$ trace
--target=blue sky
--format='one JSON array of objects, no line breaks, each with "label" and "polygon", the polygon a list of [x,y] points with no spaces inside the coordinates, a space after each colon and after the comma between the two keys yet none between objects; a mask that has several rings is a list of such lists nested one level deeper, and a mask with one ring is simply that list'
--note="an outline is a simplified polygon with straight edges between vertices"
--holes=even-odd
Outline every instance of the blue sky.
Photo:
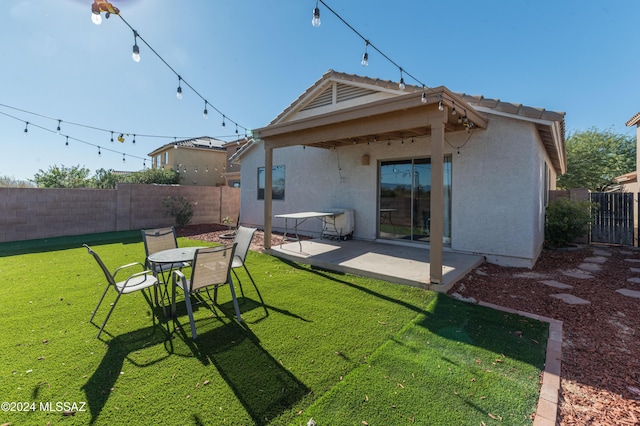
[{"label": "blue sky", "polygon": [[[360,65],[364,42],[320,4],[322,25],[316,29],[310,24],[315,0],[186,0],[113,0],[124,18],[175,71],[227,117],[224,129],[221,115],[208,106],[209,118],[203,119],[204,102],[183,83],[183,100],[176,100],[177,76],[139,40],[141,60],[138,64],[130,58],[135,35],[117,15],[96,26],[90,21],[92,0],[3,0],[0,9],[0,38],[2,45],[0,112],[0,175],[26,180],[53,165],[82,166],[91,169],[140,170],[148,153],[176,137],[214,136],[230,141],[235,135],[235,122],[239,124],[239,133],[266,125],[329,69],[383,79],[398,80],[400,70],[370,48],[368,68]],[[452,90],[566,113],[566,134],[595,127],[633,136],[636,132],[623,124],[640,110],[640,58],[635,49],[640,35],[640,1],[628,0],[612,2],[585,0],[461,0],[454,2],[411,0],[388,2],[325,0],[327,4],[390,58],[429,87],[445,86]],[[110,133],[76,126],[69,123],[114,131],[114,143]],[[133,137],[133,134],[170,136],[164,138]],[[116,141],[120,132],[125,133],[125,143]],[[54,130],[62,119],[60,135]],[[33,123],[24,134],[25,122]],[[22,112],[32,112],[53,120]]]}]

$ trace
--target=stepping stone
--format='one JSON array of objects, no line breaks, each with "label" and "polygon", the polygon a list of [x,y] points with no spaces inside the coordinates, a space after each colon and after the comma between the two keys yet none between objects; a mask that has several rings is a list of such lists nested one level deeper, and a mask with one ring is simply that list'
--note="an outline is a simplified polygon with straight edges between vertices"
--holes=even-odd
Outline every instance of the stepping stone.
[{"label": "stepping stone", "polygon": [[634,277],[627,279],[627,281],[635,284],[640,284],[640,277]]},{"label": "stepping stone", "polygon": [[524,278],[539,279],[543,279],[548,277],[546,276],[548,275],[535,272],[521,272],[523,273],[518,273],[513,275],[514,278]]},{"label": "stepping stone", "polygon": [[619,289],[615,291],[625,296],[631,297],[634,298],[640,298],[640,291],[633,290],[627,289]]},{"label": "stepping stone", "polygon": [[583,263],[578,266],[579,269],[591,272],[596,272],[601,270],[602,269],[600,265],[593,263]]},{"label": "stepping stone", "polygon": [[590,304],[591,302],[573,295],[564,293],[562,294],[556,294],[550,295],[550,296],[561,300],[568,304],[574,305],[585,304]]},{"label": "stepping stone", "polygon": [[564,275],[575,278],[585,279],[589,279],[594,278],[593,275],[586,271],[577,269],[572,269],[574,270],[565,270],[561,271],[563,275]]},{"label": "stepping stone", "polygon": [[590,257],[586,258],[583,260],[584,262],[601,264],[606,262],[607,259],[606,258],[601,256],[596,256],[598,257]]},{"label": "stepping stone", "polygon": [[574,287],[572,286],[558,281],[552,280],[545,280],[543,281],[538,281],[540,282],[548,286],[549,286],[560,289],[570,289]]},{"label": "stepping stone", "polygon": [[640,263],[640,259],[637,259],[627,258],[623,260],[625,260],[625,261],[633,263]]},{"label": "stepping stone", "polygon": [[631,267],[630,270],[631,272],[636,273],[640,273],[640,268],[635,268]]},{"label": "stepping stone", "polygon": [[595,249],[594,251],[593,249],[593,254],[597,256],[605,256],[609,257],[612,255],[610,251],[607,251],[599,249]]}]

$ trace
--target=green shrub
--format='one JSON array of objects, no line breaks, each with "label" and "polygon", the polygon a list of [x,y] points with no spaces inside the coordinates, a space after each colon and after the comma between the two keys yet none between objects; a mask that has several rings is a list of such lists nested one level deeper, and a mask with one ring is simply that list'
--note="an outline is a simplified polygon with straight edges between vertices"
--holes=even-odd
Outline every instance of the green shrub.
[{"label": "green shrub", "polygon": [[559,198],[550,202],[546,208],[545,239],[547,245],[554,247],[564,247],[568,245],[577,238],[584,235],[587,231],[587,227],[591,222],[591,215],[595,205],[589,201],[577,201],[566,198]]},{"label": "green shrub", "polygon": [[178,227],[186,227],[190,222],[193,216],[193,209],[191,204],[185,197],[169,196],[164,198],[163,203],[166,209],[166,215],[174,217]]}]

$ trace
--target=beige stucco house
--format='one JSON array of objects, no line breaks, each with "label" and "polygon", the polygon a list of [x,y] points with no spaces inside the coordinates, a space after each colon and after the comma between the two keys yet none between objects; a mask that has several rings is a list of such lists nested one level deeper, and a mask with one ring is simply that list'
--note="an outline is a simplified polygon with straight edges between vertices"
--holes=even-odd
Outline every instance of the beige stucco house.
[{"label": "beige stucco house", "polygon": [[[619,187],[615,189],[625,192],[636,193],[640,192],[640,186],[637,179],[640,160],[640,151],[637,145],[636,150],[636,170],[617,177],[615,179],[619,185]],[[626,127],[636,126],[636,145],[640,139],[640,111],[626,122]]]},{"label": "beige stucco house", "polygon": [[200,137],[191,139],[176,141],[162,146],[148,154],[152,158],[152,168],[165,168],[178,171],[182,177],[181,184],[199,186],[234,186],[239,187],[239,165],[229,164],[229,156],[246,143],[246,139],[228,143],[209,137]]},{"label": "beige stucco house", "polygon": [[[442,278],[442,253],[447,250],[484,255],[488,261],[506,265],[532,267],[544,244],[544,219],[549,190],[555,189],[556,175],[566,172],[564,114],[483,97],[454,93],[445,87],[429,88],[408,86],[402,91],[395,82],[340,73],[330,70],[265,127],[253,131],[254,141],[236,157],[242,164],[241,223],[264,227],[265,234],[284,229],[285,222],[275,216],[280,214],[341,208],[355,210],[354,239],[424,247],[430,263],[431,283],[440,283]],[[319,221],[306,221],[300,231],[317,237],[321,230]],[[269,249],[269,238],[264,239]]]}]

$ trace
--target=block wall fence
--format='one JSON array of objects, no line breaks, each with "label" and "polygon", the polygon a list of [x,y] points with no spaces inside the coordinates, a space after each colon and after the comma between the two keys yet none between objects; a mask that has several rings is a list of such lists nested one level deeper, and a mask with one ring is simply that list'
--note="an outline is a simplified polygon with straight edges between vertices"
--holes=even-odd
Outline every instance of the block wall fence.
[{"label": "block wall fence", "polygon": [[228,187],[164,185],[118,184],[116,189],[87,189],[83,188],[69,189],[31,188],[0,188],[0,242],[7,242],[75,235],[142,229],[175,225],[175,218],[166,215],[163,201],[167,196],[184,196],[193,206],[193,217],[190,224],[220,224],[226,216],[235,222],[239,216],[240,206],[240,189]]}]

